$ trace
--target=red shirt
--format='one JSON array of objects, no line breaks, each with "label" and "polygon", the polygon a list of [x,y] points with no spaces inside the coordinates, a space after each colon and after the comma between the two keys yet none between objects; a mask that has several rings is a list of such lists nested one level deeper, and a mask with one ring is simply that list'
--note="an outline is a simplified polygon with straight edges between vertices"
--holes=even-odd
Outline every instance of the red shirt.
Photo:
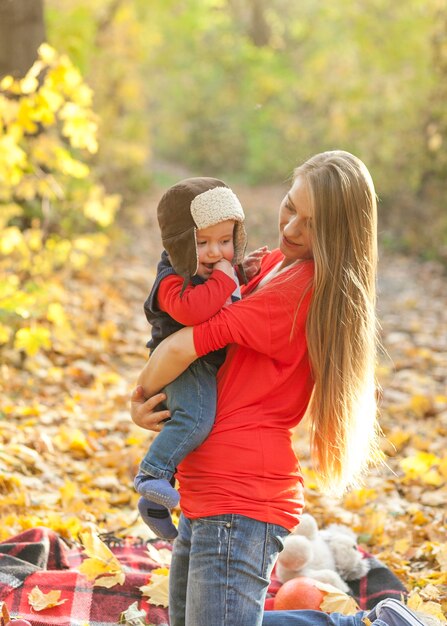
[{"label": "red shirt", "polygon": [[178,322],[186,326],[191,326],[202,323],[217,313],[231,296],[235,288],[235,280],[220,270],[215,270],[205,283],[196,286],[189,284],[180,298],[180,296],[184,281],[182,277],[175,274],[169,275],[160,282],[157,294],[157,301],[159,308],[167,313]]},{"label": "red shirt", "polygon": [[194,327],[194,343],[199,356],[229,344],[227,358],[217,374],[218,402],[215,424],[209,437],[179,465],[177,476],[180,484],[181,507],[186,517],[193,518],[229,513],[236,513],[291,529],[296,525],[303,506],[303,487],[299,464],[292,447],[291,431],[301,420],[306,410],[313,386],[305,336],[306,318],[310,300],[313,269],[313,261],[300,262],[252,294],[259,281],[284,258],[278,249],[263,259],[260,272],[245,289],[245,299],[225,308],[207,322]]}]

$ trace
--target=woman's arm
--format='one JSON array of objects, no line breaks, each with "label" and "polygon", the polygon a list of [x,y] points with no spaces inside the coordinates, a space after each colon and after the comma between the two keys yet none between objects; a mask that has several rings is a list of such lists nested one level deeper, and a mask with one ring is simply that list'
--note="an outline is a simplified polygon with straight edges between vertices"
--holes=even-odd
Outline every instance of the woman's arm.
[{"label": "woman's arm", "polygon": [[143,369],[138,378],[137,384],[143,387],[145,397],[150,398],[164,387],[175,379],[188,368],[190,364],[198,358],[194,345],[193,338],[193,328],[187,327],[167,337],[153,352]]}]

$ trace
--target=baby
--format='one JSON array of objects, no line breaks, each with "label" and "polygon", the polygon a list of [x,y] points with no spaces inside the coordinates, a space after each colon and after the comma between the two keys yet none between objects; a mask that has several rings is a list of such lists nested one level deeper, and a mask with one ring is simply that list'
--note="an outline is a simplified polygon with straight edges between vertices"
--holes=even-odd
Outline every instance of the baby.
[{"label": "baby", "polygon": [[[245,216],[238,198],[223,181],[212,178],[201,177],[183,180],[167,190],[159,202],[157,213],[164,248],[154,284],[144,306],[146,316],[152,327],[152,337],[148,344],[151,351],[167,336],[185,326],[191,326],[206,321],[224,307],[240,299],[239,279],[247,282],[243,264],[246,243]],[[178,534],[172,521],[170,510],[179,503],[179,495],[174,486],[174,473],[179,462],[206,439],[214,423],[216,404],[216,373],[225,358],[225,350],[220,350],[197,360],[178,378],[164,389],[167,404],[171,417],[153,442],[141,463],[133,485],[141,496],[138,506],[142,518],[155,534],[161,538],[172,539]],[[247,257],[247,271],[253,276],[259,269],[260,261],[267,248],[261,248]]]}]

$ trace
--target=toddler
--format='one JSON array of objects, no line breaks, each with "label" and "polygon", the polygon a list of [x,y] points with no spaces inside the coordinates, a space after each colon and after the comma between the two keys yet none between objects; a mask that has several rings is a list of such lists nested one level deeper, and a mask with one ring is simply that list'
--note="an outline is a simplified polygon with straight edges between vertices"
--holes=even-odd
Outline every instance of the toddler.
[{"label": "toddler", "polygon": [[[167,190],[159,202],[157,213],[164,248],[154,284],[144,306],[146,316],[152,327],[151,339],[148,344],[151,353],[163,339],[184,326],[198,324],[212,317],[223,307],[240,299],[239,283],[233,264],[238,267],[240,277],[245,283],[245,275],[242,263],[246,242],[243,209],[237,197],[225,183],[217,179],[202,177],[183,180]],[[141,496],[138,506],[142,518],[155,534],[161,538],[172,539],[178,534],[172,521],[170,510],[178,504],[179,496],[173,485],[176,466],[183,458],[204,441],[213,426],[216,407],[216,371],[225,358],[225,350],[219,350],[197,360],[178,378],[164,389],[171,417],[151,445],[141,464],[134,482],[136,490]],[[253,257],[249,268],[253,271]]]}]

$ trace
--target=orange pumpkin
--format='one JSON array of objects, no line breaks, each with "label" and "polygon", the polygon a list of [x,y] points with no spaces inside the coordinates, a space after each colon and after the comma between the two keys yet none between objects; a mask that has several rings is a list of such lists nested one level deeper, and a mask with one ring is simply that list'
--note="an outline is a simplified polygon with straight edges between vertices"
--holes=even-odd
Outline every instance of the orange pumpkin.
[{"label": "orange pumpkin", "polygon": [[308,609],[319,610],[325,594],[316,586],[316,582],[310,578],[302,576],[294,578],[285,582],[279,589],[274,600],[274,610],[287,610]]}]

